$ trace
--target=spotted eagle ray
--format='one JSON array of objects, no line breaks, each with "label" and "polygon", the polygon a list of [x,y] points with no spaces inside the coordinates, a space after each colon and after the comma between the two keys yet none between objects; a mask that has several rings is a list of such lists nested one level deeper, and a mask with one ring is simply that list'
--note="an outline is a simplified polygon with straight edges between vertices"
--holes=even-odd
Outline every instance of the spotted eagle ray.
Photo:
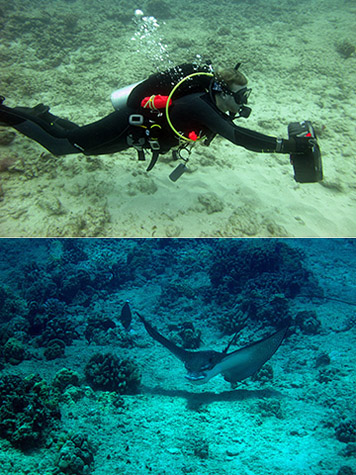
[{"label": "spotted eagle ray", "polygon": [[285,336],[288,329],[289,325],[258,341],[250,344],[235,351],[228,353],[229,348],[236,338],[237,333],[222,352],[218,352],[213,350],[201,351],[189,351],[177,345],[160,334],[146,319],[137,312],[136,313],[143,323],[149,335],[164,346],[174,355],[183,362],[187,371],[186,378],[191,382],[195,384],[203,384],[219,374],[223,376],[225,380],[229,382],[234,386],[237,382],[245,379],[256,373],[273,355],[277,351]]}]

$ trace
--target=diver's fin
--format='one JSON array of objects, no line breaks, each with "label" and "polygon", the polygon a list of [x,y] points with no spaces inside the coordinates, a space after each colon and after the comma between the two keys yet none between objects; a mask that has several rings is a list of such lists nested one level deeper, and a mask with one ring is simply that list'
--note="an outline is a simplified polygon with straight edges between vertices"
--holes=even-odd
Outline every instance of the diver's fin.
[{"label": "diver's fin", "polygon": [[36,141],[48,150],[55,155],[61,155],[75,153],[83,150],[77,147],[70,142],[67,137],[69,132],[78,126],[72,122],[49,113],[49,107],[42,104],[39,104],[33,108],[20,107],[10,108],[3,105],[4,100],[3,96],[0,96],[0,125],[5,126],[9,126],[20,132],[24,135]]},{"label": "diver's fin", "polygon": [[14,110],[8,107],[3,105],[5,98],[4,96],[0,96],[0,125],[3,126],[13,126],[18,124],[24,121],[25,119],[24,117],[20,116],[14,112]]},{"label": "diver's fin", "polygon": [[63,136],[68,130],[72,130],[79,127],[77,124],[66,119],[63,119],[50,113],[50,107],[41,103],[32,108],[28,107],[18,107],[12,108],[2,105],[5,99],[4,96],[0,96],[0,124],[3,125],[14,126],[26,120],[29,120],[37,123],[46,129],[51,128],[51,134],[57,136]]}]

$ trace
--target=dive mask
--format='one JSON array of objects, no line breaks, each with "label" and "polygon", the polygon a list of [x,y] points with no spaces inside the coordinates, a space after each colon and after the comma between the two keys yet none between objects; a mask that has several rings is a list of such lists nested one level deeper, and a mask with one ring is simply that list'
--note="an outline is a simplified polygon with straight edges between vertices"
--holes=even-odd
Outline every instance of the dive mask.
[{"label": "dive mask", "polygon": [[223,83],[217,81],[213,81],[213,83],[211,87],[211,90],[215,92],[220,92],[224,93],[233,97],[237,105],[246,105],[252,89],[245,86],[240,86],[238,90],[234,92],[226,85]]},{"label": "dive mask", "polygon": [[235,102],[239,107],[237,114],[231,113],[230,114],[231,118],[236,118],[240,117],[247,118],[250,116],[251,112],[251,108],[247,106],[246,105],[252,89],[245,86],[242,86],[238,91],[234,92],[231,91],[226,93],[232,96],[234,98]]},{"label": "dive mask", "polygon": [[212,97],[212,92],[222,92],[230,96],[232,96],[235,102],[239,107],[238,114],[230,113],[231,116],[236,118],[239,117],[248,118],[251,112],[250,108],[246,106],[249,97],[252,89],[245,86],[240,86],[238,90],[234,92],[225,84],[219,81],[213,80],[210,87],[210,93]]},{"label": "dive mask", "polygon": [[237,105],[246,105],[248,101],[248,99],[252,90],[251,88],[247,88],[246,86],[242,86],[238,91],[234,92],[230,91],[226,92],[227,94],[231,95],[234,99]]}]

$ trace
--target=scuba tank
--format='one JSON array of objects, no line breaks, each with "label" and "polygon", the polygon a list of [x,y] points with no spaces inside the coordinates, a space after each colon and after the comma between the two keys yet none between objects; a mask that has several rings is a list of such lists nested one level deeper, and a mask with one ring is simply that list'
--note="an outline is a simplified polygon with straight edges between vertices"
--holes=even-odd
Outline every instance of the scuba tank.
[{"label": "scuba tank", "polygon": [[118,110],[125,107],[127,104],[127,100],[130,94],[135,87],[143,82],[144,81],[139,81],[141,82],[134,83],[121,88],[115,91],[111,94],[111,101],[113,106],[115,110]]}]

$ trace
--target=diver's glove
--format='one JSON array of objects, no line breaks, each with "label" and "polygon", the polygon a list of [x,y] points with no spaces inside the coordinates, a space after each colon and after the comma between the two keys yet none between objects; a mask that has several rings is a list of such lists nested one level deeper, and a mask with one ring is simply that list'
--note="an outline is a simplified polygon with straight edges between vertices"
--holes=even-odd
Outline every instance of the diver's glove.
[{"label": "diver's glove", "polygon": [[315,144],[313,138],[309,137],[301,137],[295,136],[297,137],[292,137],[288,139],[281,139],[280,153],[299,154],[303,154],[313,148]]}]

